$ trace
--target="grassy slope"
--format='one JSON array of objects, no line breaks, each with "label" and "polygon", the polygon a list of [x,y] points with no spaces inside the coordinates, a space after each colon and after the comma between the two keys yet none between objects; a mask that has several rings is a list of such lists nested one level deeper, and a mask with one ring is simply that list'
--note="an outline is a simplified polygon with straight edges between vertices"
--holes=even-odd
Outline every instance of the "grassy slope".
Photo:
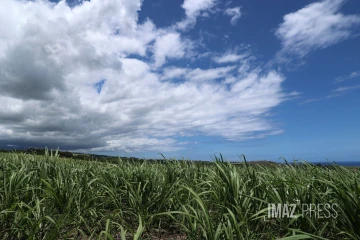
[{"label": "grassy slope", "polygon": [[[290,165],[274,166],[241,165],[235,166],[221,161],[211,164],[206,164],[183,161],[153,162],[147,161],[126,161],[119,159],[117,163],[107,163],[73,160],[54,157],[23,154],[0,153],[0,239],[159,239],[169,239],[177,236],[189,239],[273,239],[289,237],[285,239],[300,239],[316,236],[331,239],[360,239],[360,172],[341,167],[325,168],[308,165],[298,167]],[[319,218],[299,216],[293,219],[281,218],[266,220],[268,203],[337,203],[338,218]]]}]

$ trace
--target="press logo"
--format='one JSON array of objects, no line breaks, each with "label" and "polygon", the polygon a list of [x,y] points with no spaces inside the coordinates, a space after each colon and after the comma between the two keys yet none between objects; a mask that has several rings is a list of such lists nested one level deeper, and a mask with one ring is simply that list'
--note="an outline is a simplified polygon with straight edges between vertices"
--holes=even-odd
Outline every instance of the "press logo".
[{"label": "press logo", "polygon": [[306,203],[301,204],[268,204],[268,219],[275,218],[293,218],[297,217],[302,216],[302,217],[307,216],[311,218],[337,218],[338,214],[337,210],[339,206],[335,203],[329,204],[331,203],[319,204],[304,204]]}]

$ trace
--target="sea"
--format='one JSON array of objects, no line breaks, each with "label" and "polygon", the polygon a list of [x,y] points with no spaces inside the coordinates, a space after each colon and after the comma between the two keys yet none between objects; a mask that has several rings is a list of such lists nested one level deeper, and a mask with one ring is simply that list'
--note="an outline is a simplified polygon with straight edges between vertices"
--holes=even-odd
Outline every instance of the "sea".
[{"label": "sea", "polygon": [[[342,166],[355,166],[353,167],[357,166],[360,167],[360,161],[338,161],[340,162],[335,162],[337,165]],[[318,161],[320,162],[313,161],[315,162],[309,162],[311,163],[316,164],[327,165],[331,165],[335,163],[333,162],[322,162]]]}]

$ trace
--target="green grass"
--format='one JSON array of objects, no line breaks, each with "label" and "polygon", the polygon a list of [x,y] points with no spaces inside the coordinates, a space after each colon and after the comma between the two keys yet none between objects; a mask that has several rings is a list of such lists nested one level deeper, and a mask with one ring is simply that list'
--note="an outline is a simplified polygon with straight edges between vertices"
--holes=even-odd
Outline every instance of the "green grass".
[{"label": "green grass", "polygon": [[[339,166],[328,168],[317,167],[309,164],[262,166],[244,164],[232,165],[218,158],[211,164],[171,160],[163,162],[143,161],[125,161],[120,159],[115,163],[94,162],[59,158],[54,154],[47,152],[45,156],[9,153],[0,153],[0,239],[177,239],[247,239],[360,239],[360,175],[358,170],[344,168]],[[294,218],[282,218],[266,219],[268,212],[268,203],[287,203],[292,204],[297,202],[309,204],[336,203],[338,216],[334,218],[318,218],[298,215]]]}]

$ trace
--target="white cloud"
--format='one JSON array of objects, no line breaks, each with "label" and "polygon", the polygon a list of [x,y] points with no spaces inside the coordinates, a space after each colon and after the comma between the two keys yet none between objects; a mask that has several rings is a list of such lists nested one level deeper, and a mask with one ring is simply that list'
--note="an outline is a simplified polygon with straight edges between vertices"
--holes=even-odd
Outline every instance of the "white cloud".
[{"label": "white cloud", "polygon": [[[218,60],[231,62],[233,66],[203,68],[171,66],[171,59],[184,59],[191,45],[181,34],[173,29],[159,29],[149,20],[140,25],[137,21],[137,13],[141,4],[141,0],[91,0],[71,8],[64,2],[2,0],[0,11],[0,69],[0,100],[2,104],[0,111],[0,144],[8,144],[39,147],[60,147],[64,149],[76,149],[121,151],[172,151],[180,149],[175,137],[199,134],[207,136],[218,136],[232,140],[244,140],[282,132],[267,118],[268,113],[286,98],[281,85],[285,78],[276,71],[265,72],[253,71],[248,67],[239,72],[242,66],[232,56]],[[196,18],[200,12],[205,11],[215,3],[214,1],[198,1],[196,6],[190,6],[188,0],[183,5],[189,18]],[[93,85],[103,79],[107,79],[99,94]],[[182,82],[175,79],[182,78]]]},{"label": "white cloud", "polygon": [[342,76],[335,79],[334,83],[338,83],[343,82],[350,79],[354,79],[355,78],[360,77],[360,71],[355,71],[353,72],[348,75]]},{"label": "white cloud", "polygon": [[184,68],[179,68],[172,67],[164,69],[162,77],[162,79],[166,80],[167,79],[174,79],[185,76],[189,71],[188,69]]},{"label": "white cloud", "polygon": [[211,10],[217,3],[217,0],[184,0],[184,2],[181,7],[185,10],[186,18],[178,23],[177,22],[177,27],[182,30],[184,30],[195,25],[196,21],[199,16],[208,16],[207,12]]},{"label": "white cloud", "polygon": [[230,73],[237,67],[235,66],[230,66],[226,67],[222,67],[206,69],[202,69],[198,68],[194,69],[184,68],[177,68],[171,67],[164,70],[163,74],[162,79],[174,79],[181,78],[185,80],[197,82],[208,81],[210,81],[223,78],[234,78],[232,74]]},{"label": "white cloud", "polygon": [[184,0],[184,2],[182,5],[182,9],[183,7],[188,18],[195,18],[203,11],[205,11],[214,6],[216,1],[214,0]]},{"label": "white cloud", "polygon": [[345,0],[326,0],[310,4],[295,12],[285,15],[282,22],[276,32],[276,36],[281,40],[283,48],[281,54],[295,54],[302,57],[313,50],[325,48],[329,46],[337,43],[351,36],[351,28],[360,23],[360,17],[357,15],[345,15],[339,12]]},{"label": "white cloud", "polygon": [[346,92],[358,89],[360,88],[360,85],[355,85],[353,86],[339,87],[333,90],[333,92],[342,93],[342,92]]},{"label": "white cloud", "polygon": [[166,59],[175,58],[173,59],[178,59],[184,57],[186,51],[189,51],[191,48],[191,42],[182,40],[180,35],[181,34],[173,32],[169,32],[171,33],[165,33],[165,34],[158,37],[157,38],[154,46],[154,50],[155,66],[158,67],[162,66],[166,61]]},{"label": "white cloud", "polygon": [[224,67],[208,69],[205,70],[198,68],[191,71],[187,74],[187,78],[192,81],[207,81],[214,80],[228,76],[231,71],[235,69],[235,66],[230,66],[228,67]]},{"label": "white cloud", "polygon": [[[175,151],[183,148],[175,145],[179,145],[174,139],[168,138],[163,139],[151,138],[145,136],[141,137],[134,138],[131,136],[123,136],[118,139],[113,140],[109,140],[106,147],[100,147],[91,149],[94,151],[122,151],[127,152],[150,151],[157,151],[166,152]],[[162,146],[161,150],[158,146]]]},{"label": "white cloud", "polygon": [[228,53],[225,54],[221,56],[214,57],[213,60],[214,61],[217,63],[221,64],[224,63],[230,63],[237,62],[249,56],[247,55],[249,54],[236,54],[228,52]]},{"label": "white cloud", "polygon": [[360,89],[360,85],[353,85],[351,86],[344,86],[334,89],[327,95],[323,97],[311,98],[304,101],[299,104],[302,104],[310,103],[314,102],[321,101],[334,98],[343,96],[354,90]]},{"label": "white cloud", "polygon": [[225,14],[231,17],[231,20],[230,21],[232,25],[236,25],[237,21],[241,16],[242,15],[241,11],[241,7],[236,7],[232,8],[228,8],[225,10]]}]

